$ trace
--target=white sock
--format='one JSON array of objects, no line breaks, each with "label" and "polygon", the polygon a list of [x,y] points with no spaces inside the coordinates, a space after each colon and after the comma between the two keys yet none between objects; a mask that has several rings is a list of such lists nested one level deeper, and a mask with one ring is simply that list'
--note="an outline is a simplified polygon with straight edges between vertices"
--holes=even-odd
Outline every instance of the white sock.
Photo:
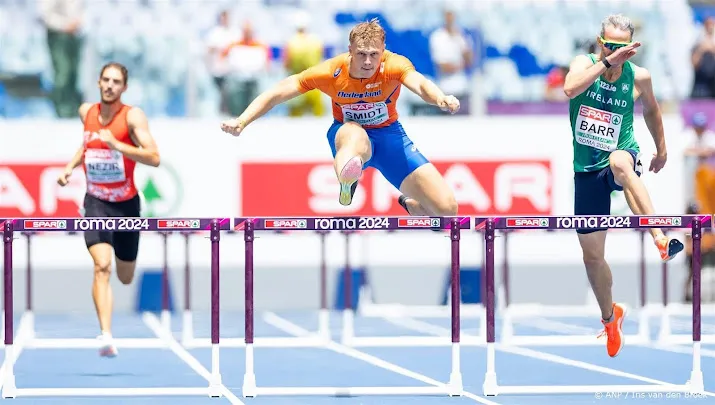
[{"label": "white sock", "polygon": [[101,336],[105,339],[112,339],[112,337],[111,332],[103,331],[102,330]]}]

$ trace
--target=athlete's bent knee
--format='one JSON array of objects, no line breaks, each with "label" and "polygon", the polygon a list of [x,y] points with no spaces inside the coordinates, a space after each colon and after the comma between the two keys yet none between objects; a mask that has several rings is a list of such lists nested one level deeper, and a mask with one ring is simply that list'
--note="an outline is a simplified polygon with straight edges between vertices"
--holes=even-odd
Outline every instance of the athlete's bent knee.
[{"label": "athlete's bent knee", "polygon": [[124,262],[126,263],[118,263],[117,268],[117,276],[121,283],[126,285],[130,284],[133,280],[135,271],[135,263]]},{"label": "athlete's bent knee", "polygon": [[95,262],[94,269],[94,275],[95,279],[101,280],[103,281],[108,280],[111,272],[111,261],[99,261]]},{"label": "athlete's bent knee", "polygon": [[609,165],[615,179],[619,184],[623,185],[628,178],[629,175],[634,172],[632,156],[627,152],[621,150],[612,152],[609,158]]},{"label": "athlete's bent knee", "polygon": [[445,196],[434,202],[434,215],[441,216],[453,216],[457,215],[458,209],[458,205],[454,196],[451,193],[449,196]]},{"label": "athlete's bent knee", "polygon": [[336,136],[335,143],[336,150],[347,148],[354,154],[361,155],[365,160],[369,159],[371,151],[371,146],[369,138],[364,128],[357,124],[352,122],[347,122],[341,126]]}]

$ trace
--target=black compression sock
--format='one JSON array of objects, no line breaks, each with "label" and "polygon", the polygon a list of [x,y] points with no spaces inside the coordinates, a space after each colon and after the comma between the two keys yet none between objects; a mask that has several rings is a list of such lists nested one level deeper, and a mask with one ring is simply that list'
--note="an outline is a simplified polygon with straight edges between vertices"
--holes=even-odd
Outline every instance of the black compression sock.
[{"label": "black compression sock", "polygon": [[400,195],[399,199],[398,197],[398,202],[405,210],[409,215],[410,213],[406,204],[407,197],[403,195]]}]

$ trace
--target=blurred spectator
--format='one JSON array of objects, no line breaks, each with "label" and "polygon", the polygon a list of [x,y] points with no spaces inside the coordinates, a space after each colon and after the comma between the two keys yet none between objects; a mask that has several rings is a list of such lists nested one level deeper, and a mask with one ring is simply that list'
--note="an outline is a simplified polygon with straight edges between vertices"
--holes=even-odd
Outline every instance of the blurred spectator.
[{"label": "blurred spectator", "polygon": [[699,213],[715,214],[715,132],[708,129],[708,121],[705,113],[697,113],[692,118],[692,129],[688,129],[687,140],[687,146],[684,152],[685,158],[688,165],[687,176],[695,181],[693,187],[689,190],[688,195],[689,202],[697,205]]},{"label": "blurred spectator", "polygon": [[432,59],[437,68],[437,84],[445,93],[453,95],[459,99],[462,105],[461,112],[468,113],[468,98],[470,86],[467,69],[472,65],[473,57],[468,37],[461,32],[461,28],[456,24],[454,12],[448,9],[444,14],[445,26],[436,30],[429,36],[429,47]]},{"label": "blurred spectator", "polygon": [[77,87],[82,42],[81,35],[82,15],[84,11],[84,5],[83,0],[39,0],[41,19],[46,29],[47,43],[54,72],[53,88],[50,96],[58,118],[69,118],[78,116],[78,109],[82,101],[82,96]]},{"label": "blurred spectator", "polygon": [[225,53],[228,57],[230,72],[226,90],[231,94],[228,98],[228,110],[230,115],[237,116],[241,114],[258,94],[260,78],[267,74],[271,55],[267,46],[256,39],[252,25],[249,21],[245,21],[242,27],[240,40],[230,45]]},{"label": "blurred spectator", "polygon": [[555,66],[548,74],[546,78],[546,85],[545,100],[553,102],[567,101],[568,97],[564,94],[563,87],[565,82],[565,78],[569,68],[566,66]]},{"label": "blurred spectator", "polygon": [[[692,129],[688,131],[687,147],[684,152],[686,163],[686,173],[687,179],[686,184],[694,186],[687,187],[688,214],[705,214],[710,215],[715,213],[715,132],[708,129],[708,121],[706,115],[702,113],[696,113],[692,119]],[[709,267],[715,265],[715,235],[711,233],[703,233],[701,244],[703,265]],[[685,287],[685,302],[692,302],[692,245],[689,238],[686,242],[686,255],[689,272]]]},{"label": "blurred spectator", "polygon": [[214,83],[219,91],[221,100],[219,110],[223,113],[228,113],[226,98],[225,84],[226,76],[230,71],[230,67],[227,59],[226,52],[231,45],[240,41],[240,34],[238,30],[230,26],[230,16],[228,11],[224,10],[219,14],[218,21],[218,25],[215,26],[208,32],[206,40],[207,52],[207,68],[209,73],[213,78]]},{"label": "blurred spectator", "polygon": [[691,61],[694,71],[694,77],[691,95],[691,98],[715,98],[715,18],[709,17],[704,20],[704,31],[692,51]]},{"label": "blurred spectator", "polygon": [[[319,63],[323,60],[323,43],[319,37],[307,31],[310,21],[310,14],[303,12],[299,12],[294,17],[294,21],[296,30],[294,34],[288,41],[283,51],[284,65],[288,75],[296,74]],[[324,106],[321,99],[321,94],[319,90],[312,90],[304,94],[291,100],[287,103],[290,116],[302,116],[305,112],[309,112],[316,116],[322,116],[324,113]]]}]

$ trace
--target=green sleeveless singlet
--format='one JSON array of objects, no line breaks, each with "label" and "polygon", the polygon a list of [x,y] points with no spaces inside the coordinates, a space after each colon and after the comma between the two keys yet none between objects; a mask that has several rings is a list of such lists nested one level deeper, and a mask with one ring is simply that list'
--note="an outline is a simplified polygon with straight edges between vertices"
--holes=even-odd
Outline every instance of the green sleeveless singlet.
[{"label": "green sleeveless singlet", "polygon": [[[621,76],[614,82],[608,82],[600,76],[582,93],[569,101],[569,112],[572,131],[574,152],[573,165],[575,172],[587,172],[598,171],[608,166],[610,153],[616,150],[623,150],[630,149],[640,153],[639,146],[634,136],[633,127],[633,109],[634,102],[633,93],[635,74],[633,66],[630,61],[626,61],[623,66]],[[597,56],[590,53],[589,57],[595,64]]]}]

